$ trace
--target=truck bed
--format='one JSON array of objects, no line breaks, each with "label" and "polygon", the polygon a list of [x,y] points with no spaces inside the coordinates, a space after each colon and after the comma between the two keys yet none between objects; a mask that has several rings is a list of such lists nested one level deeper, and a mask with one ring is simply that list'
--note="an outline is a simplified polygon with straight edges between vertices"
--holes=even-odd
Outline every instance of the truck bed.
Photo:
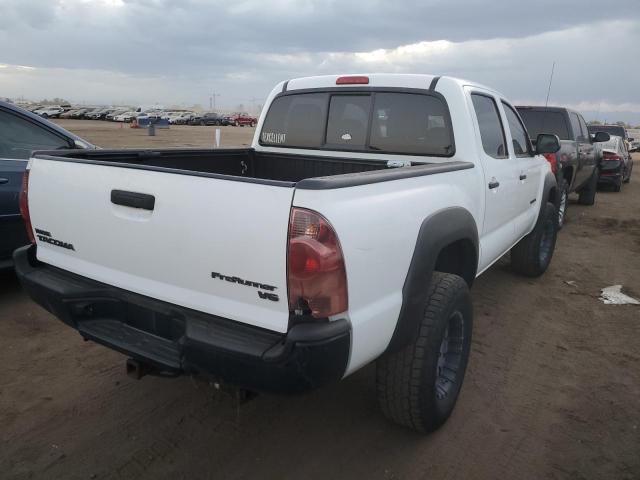
[{"label": "truck bed", "polygon": [[[34,152],[36,157],[84,163],[92,163],[129,168],[133,168],[212,177],[291,187],[304,180],[340,176],[347,176],[339,181],[315,181],[296,186],[302,188],[334,188],[444,172],[468,168],[472,168],[473,164],[462,162],[444,162],[429,164],[412,162],[409,169],[405,168],[389,167],[385,160],[376,160],[314,156],[295,154],[278,154],[258,152],[251,148],[244,149],[225,149],[207,150],[185,149],[145,150],[63,150]],[[387,171],[383,176],[371,176],[349,175],[350,174]]]}]

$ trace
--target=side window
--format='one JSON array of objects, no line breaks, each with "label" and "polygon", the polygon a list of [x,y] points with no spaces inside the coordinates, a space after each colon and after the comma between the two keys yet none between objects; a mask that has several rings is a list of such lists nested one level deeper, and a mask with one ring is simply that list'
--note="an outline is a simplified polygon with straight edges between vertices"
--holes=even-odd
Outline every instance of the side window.
[{"label": "side window", "polygon": [[51,132],[35,123],[14,114],[0,110],[0,158],[23,159],[28,159],[32,150],[52,150],[62,148],[70,148],[70,144],[66,139]]},{"label": "side window", "polygon": [[581,115],[579,117],[578,116],[581,127],[582,133],[581,141],[591,143],[591,139],[589,134],[588,132],[588,128],[585,121],[584,120]]},{"label": "side window", "polygon": [[530,156],[529,140],[527,132],[520,119],[511,106],[504,102],[502,102],[511,133],[512,139],[512,145],[515,155],[518,157]]},{"label": "side window", "polygon": [[573,132],[575,141],[576,140],[580,140],[582,136],[580,122],[579,122],[577,114],[576,114],[572,112],[569,114],[571,125]]},{"label": "side window", "polygon": [[479,127],[480,135],[485,153],[494,158],[507,158],[505,137],[503,128],[495,101],[491,97],[480,94],[471,94],[471,96]]}]

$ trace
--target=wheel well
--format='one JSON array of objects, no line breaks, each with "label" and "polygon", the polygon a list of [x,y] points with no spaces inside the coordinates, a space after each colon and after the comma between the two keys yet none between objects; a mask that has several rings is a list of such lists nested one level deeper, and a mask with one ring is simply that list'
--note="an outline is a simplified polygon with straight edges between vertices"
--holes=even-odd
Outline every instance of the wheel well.
[{"label": "wheel well", "polygon": [[457,275],[463,278],[470,288],[475,278],[477,263],[477,255],[476,250],[472,241],[467,239],[461,239],[450,244],[441,249],[436,260],[435,270],[445,273],[449,273]]},{"label": "wheel well", "polygon": [[571,166],[564,168],[562,173],[563,177],[567,182],[570,186],[573,175],[573,167]]},{"label": "wheel well", "polygon": [[557,191],[556,187],[551,187],[549,190],[547,200],[547,202],[550,202],[556,205],[557,195]]}]

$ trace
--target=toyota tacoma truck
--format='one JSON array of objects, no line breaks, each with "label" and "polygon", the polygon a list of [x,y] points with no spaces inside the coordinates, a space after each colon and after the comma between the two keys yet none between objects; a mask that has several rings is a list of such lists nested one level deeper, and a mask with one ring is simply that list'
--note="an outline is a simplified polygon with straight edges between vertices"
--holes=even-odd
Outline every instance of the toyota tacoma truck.
[{"label": "toyota tacoma truck", "polygon": [[562,107],[528,106],[517,106],[516,108],[523,119],[530,135],[534,142],[539,133],[548,133],[555,134],[560,140],[561,149],[557,152],[544,154],[556,176],[558,191],[556,207],[558,212],[558,229],[562,228],[565,222],[569,194],[575,192],[579,195],[579,203],[585,205],[594,205],[599,175],[599,168],[602,158],[602,152],[597,143],[609,141],[609,134],[603,131],[598,131],[591,135],[581,114],[573,110]]},{"label": "toyota tacoma truck", "polygon": [[555,178],[542,154],[555,152],[559,147],[557,136],[541,134],[534,150],[517,111],[500,93],[469,81],[425,75],[375,74],[300,78],[278,84],[268,98],[250,148],[210,150],[124,150],[44,151],[33,154],[20,200],[32,245],[18,250],[14,257],[19,279],[33,299],[88,339],[126,354],[128,371],[138,377],[147,372],[169,375],[198,374],[251,392],[303,392],[346,377],[373,361],[377,364],[377,395],[383,412],[392,420],[419,431],[433,431],[451,415],[462,384],[471,345],[472,305],[469,291],[474,279],[510,250],[512,269],[528,276],[540,276],[549,266],[556,240]]}]

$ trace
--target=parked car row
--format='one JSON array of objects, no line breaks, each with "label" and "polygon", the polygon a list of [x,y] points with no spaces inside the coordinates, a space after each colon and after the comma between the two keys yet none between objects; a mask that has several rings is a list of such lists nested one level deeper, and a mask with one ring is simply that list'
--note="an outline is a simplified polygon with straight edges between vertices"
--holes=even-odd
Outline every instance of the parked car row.
[{"label": "parked car row", "polygon": [[41,106],[37,105],[28,110],[44,118],[82,119],[116,121],[128,123],[137,118],[142,117],[161,118],[167,120],[169,124],[182,125],[192,125],[241,126],[255,127],[257,123],[257,118],[245,112],[226,114],[211,112],[198,113],[193,111],[152,109],[133,109],[129,107],[87,107],[55,106]]}]

